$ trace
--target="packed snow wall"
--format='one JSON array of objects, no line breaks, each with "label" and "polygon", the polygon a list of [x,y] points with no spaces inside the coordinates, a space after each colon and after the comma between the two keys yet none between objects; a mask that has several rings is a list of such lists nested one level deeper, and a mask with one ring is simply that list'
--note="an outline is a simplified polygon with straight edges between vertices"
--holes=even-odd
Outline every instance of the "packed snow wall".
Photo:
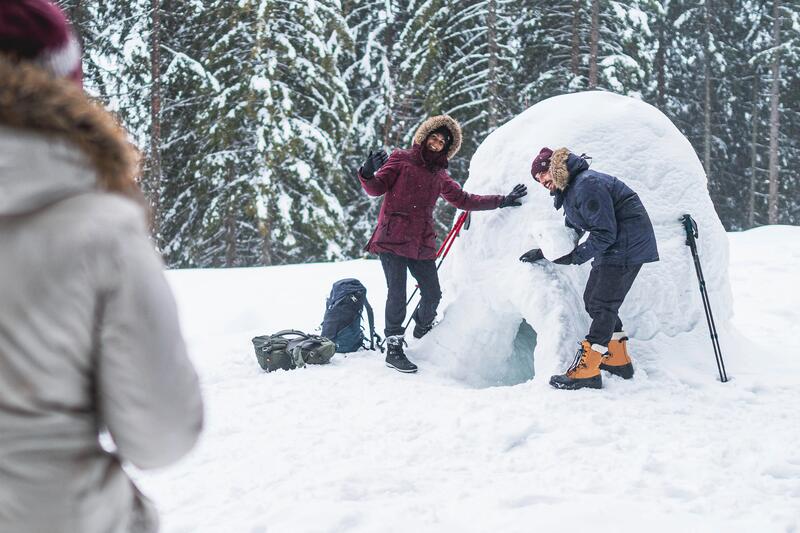
[{"label": "packed snow wall", "polygon": [[[549,192],[530,178],[530,163],[543,145],[554,149],[565,146],[575,153],[591,155],[593,169],[616,176],[638,193],[649,214],[657,237],[660,261],[644,266],[619,313],[632,343],[662,334],[669,337],[707,327],[694,266],[680,217],[689,212],[699,224],[700,238],[698,242],[705,278],[718,325],[729,320],[732,304],[727,272],[728,258],[727,236],[709,197],[705,173],[692,146],[664,114],[640,100],[605,92],[584,92],[551,98],[536,104],[492,133],[479,147],[471,162],[465,190],[480,194],[507,193],[517,182],[527,184],[529,192],[521,207],[473,213],[470,228],[457,239],[441,270],[443,298],[440,324],[427,336],[412,346],[415,358],[438,365],[454,378],[475,386],[515,384],[537,375],[547,379],[570,362],[590,323],[581,296],[592,265],[560,266],[545,262],[533,265],[520,263],[519,255],[538,246],[552,260],[572,250],[576,233],[564,226],[563,211],[555,211]],[[525,361],[519,346],[531,346],[531,337],[535,344],[534,353]],[[523,320],[533,328],[533,336],[521,326]]]}]

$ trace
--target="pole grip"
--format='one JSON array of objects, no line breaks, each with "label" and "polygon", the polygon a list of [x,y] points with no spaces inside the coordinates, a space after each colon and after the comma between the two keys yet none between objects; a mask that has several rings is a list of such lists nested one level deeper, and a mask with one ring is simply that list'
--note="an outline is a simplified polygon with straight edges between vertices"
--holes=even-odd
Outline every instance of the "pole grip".
[{"label": "pole grip", "polygon": [[699,237],[698,227],[694,219],[688,213],[683,215],[680,219],[684,227],[686,235],[686,245],[695,248],[696,244],[695,239]]}]

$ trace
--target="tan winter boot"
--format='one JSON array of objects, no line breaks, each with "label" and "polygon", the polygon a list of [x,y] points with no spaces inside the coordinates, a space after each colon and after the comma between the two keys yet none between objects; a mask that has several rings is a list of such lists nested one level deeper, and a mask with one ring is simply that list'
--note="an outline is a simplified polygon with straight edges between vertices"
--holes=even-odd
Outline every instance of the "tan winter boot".
[{"label": "tan winter boot", "polygon": [[583,388],[594,388],[598,389],[602,388],[602,380],[600,372],[600,365],[603,358],[604,354],[596,349],[597,345],[592,345],[588,340],[584,340],[579,344],[581,346],[577,352],[573,363],[565,374],[552,376],[550,380],[550,385],[556,388],[573,390]]},{"label": "tan winter boot", "polygon": [[603,358],[600,369],[621,377],[625,379],[632,379],[634,372],[632,362],[628,354],[626,344],[628,338],[624,332],[615,332],[608,346],[608,355]]}]

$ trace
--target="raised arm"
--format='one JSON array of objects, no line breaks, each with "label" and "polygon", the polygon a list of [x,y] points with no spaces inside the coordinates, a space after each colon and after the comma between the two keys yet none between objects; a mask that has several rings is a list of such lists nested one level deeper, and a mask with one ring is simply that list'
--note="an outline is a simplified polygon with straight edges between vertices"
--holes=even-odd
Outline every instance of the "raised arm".
[{"label": "raised arm", "polygon": [[394,150],[387,160],[385,151],[381,150],[377,152],[370,152],[364,164],[358,171],[358,176],[364,190],[371,196],[379,196],[385,193],[392,187],[400,172],[401,162],[397,152]]}]

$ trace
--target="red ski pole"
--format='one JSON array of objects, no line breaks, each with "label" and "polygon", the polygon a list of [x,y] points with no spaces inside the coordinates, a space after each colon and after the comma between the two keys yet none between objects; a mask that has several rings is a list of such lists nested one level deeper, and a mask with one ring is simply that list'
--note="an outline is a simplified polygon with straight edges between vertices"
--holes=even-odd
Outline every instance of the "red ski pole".
[{"label": "red ski pole", "polygon": [[[455,239],[457,237],[469,213],[465,211],[459,216],[454,225],[448,233],[436,254],[437,259],[441,256],[442,258],[437,266],[437,271],[439,268],[444,258],[447,254]],[[407,307],[415,295],[419,287],[417,284],[414,291],[407,301],[406,306]]]},{"label": "red ski pole", "polygon": [[[468,211],[463,211],[456,221],[453,227],[448,233],[438,251],[435,257],[439,259],[436,269],[438,271],[451,248],[455,240],[458,236],[468,217],[469,213]],[[414,297],[419,289],[419,286],[417,285],[406,303],[406,309]],[[419,302],[403,327],[404,329],[408,327],[413,316],[419,306]]]},{"label": "red ski pole", "polygon": [[[453,236],[447,244],[447,246],[445,249],[444,246],[444,242],[437,255],[437,259],[441,253],[441,260],[437,266],[437,270],[450,250],[454,242],[456,237],[458,237],[462,228],[463,227],[468,215],[468,211],[464,211],[459,217],[451,233],[453,233]],[[442,248],[444,248],[444,254],[442,254]]]},{"label": "red ski pole", "polygon": [[[453,240],[457,237],[466,219],[468,212],[465,211],[459,216],[454,225],[448,233],[445,238],[436,255],[436,259],[440,257],[448,244],[452,244]],[[447,251],[446,250],[443,255],[447,255]],[[449,252],[449,247],[446,248]]]}]

